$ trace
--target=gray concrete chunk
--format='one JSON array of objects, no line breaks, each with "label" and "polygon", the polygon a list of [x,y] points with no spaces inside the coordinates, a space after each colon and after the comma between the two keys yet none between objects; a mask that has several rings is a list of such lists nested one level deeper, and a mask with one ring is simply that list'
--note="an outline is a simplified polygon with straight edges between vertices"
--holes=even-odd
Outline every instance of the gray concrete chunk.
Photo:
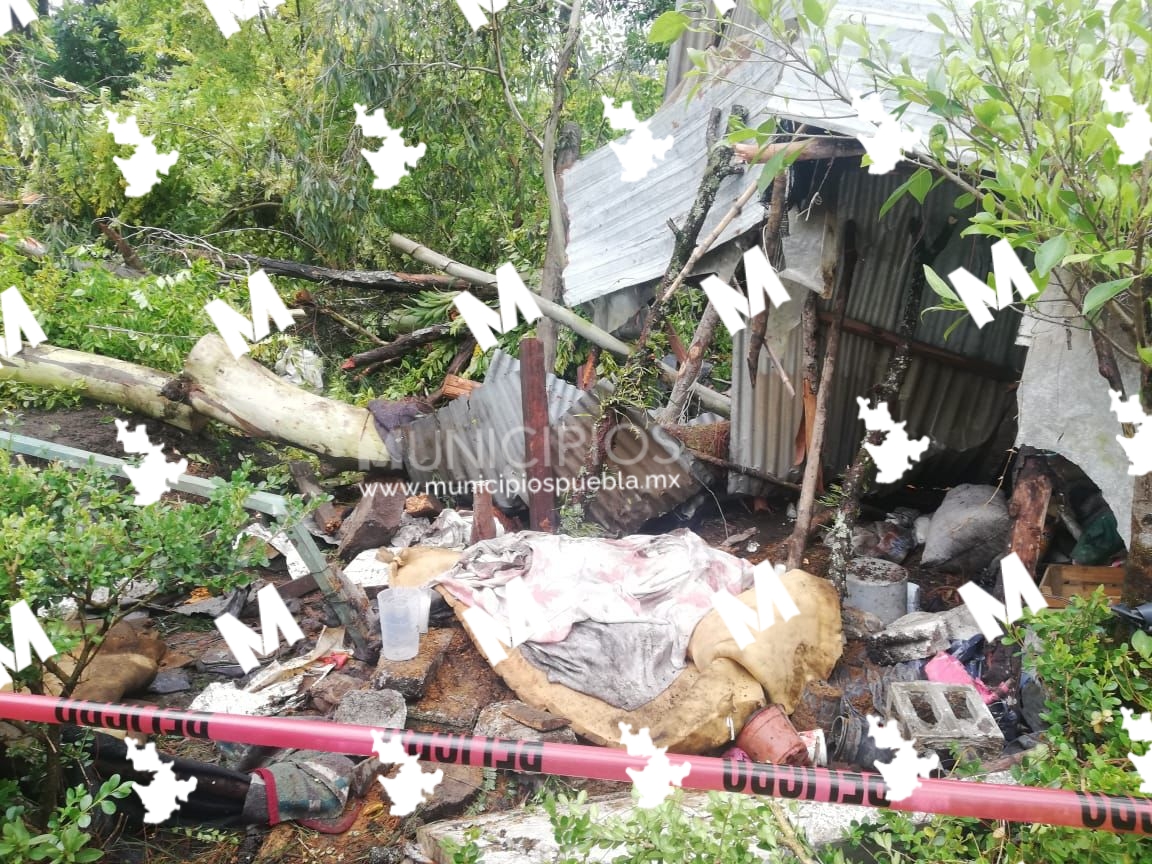
[{"label": "gray concrete chunk", "polygon": [[403,695],[393,690],[359,690],[349,692],[344,695],[334,714],[334,722],[376,727],[399,729],[404,728],[407,718],[407,707]]}]

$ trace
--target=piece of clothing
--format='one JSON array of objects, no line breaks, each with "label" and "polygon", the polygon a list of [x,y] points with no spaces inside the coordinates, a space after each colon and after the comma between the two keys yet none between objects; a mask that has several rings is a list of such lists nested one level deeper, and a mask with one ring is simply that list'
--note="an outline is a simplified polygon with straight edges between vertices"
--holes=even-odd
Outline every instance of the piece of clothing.
[{"label": "piece of clothing", "polygon": [[[697,623],[712,609],[712,594],[722,590],[737,595],[752,585],[752,565],[733,556],[713,549],[694,533],[683,529],[659,536],[636,535],[614,540],[521,532],[479,543],[467,550],[454,568],[435,580],[468,606],[478,606],[492,616],[505,645],[513,645],[513,612],[526,629],[518,630],[526,658],[546,672],[550,680],[630,711],[662,693],[685,666],[686,648]],[[523,583],[522,600],[510,610],[508,585],[519,577]],[[601,625],[575,628],[581,621]]]}]

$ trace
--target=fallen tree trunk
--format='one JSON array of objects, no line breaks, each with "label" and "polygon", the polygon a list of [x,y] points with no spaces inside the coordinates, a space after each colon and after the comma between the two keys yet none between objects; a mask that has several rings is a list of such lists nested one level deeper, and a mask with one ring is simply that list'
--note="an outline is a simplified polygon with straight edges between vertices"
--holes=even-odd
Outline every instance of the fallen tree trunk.
[{"label": "fallen tree trunk", "polygon": [[188,380],[187,402],[197,412],[237,429],[254,438],[274,438],[340,461],[356,461],[361,465],[387,466],[393,461],[367,410],[310,393],[283,380],[248,357],[235,358],[219,334],[211,333],[201,338],[185,360],[185,376]]},{"label": "fallen tree trunk", "polygon": [[98,355],[45,345],[27,346],[0,365],[0,379],[41,386],[78,387],[82,395],[97,402],[117,406],[189,431],[199,431],[210,417],[255,438],[276,439],[343,462],[356,462],[362,466],[390,466],[392,459],[367,410],[310,393],[283,380],[248,357],[234,358],[221,337],[213,333],[201,338],[186,359],[184,376],[176,377],[154,369]]},{"label": "fallen tree trunk", "polygon": [[392,342],[352,356],[342,365],[341,369],[348,370],[397,358],[407,353],[412,349],[448,336],[450,325],[446,323],[427,327],[399,337]]},{"label": "fallen tree trunk", "polygon": [[33,347],[25,344],[22,351],[0,363],[0,379],[44,387],[79,387],[84,396],[98,402],[119,406],[188,431],[197,431],[205,425],[205,418],[197,415],[189,406],[167,397],[162,393],[172,376],[154,369],[119,360],[43,344]]},{"label": "fallen tree trunk", "polygon": [[203,251],[203,257],[221,257],[226,260],[241,261],[252,264],[270,274],[337,286],[383,291],[408,292],[429,289],[460,289],[468,287],[463,280],[437,274],[408,274],[385,270],[381,271],[350,269],[334,269],[289,260],[269,258],[248,253],[225,253],[221,256]]}]

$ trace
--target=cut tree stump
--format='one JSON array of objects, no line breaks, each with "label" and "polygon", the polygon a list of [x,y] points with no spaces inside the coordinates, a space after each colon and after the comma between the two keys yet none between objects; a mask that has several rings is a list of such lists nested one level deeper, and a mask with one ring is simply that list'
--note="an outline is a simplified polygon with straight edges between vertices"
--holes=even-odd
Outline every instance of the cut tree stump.
[{"label": "cut tree stump", "polygon": [[445,398],[454,399],[463,396],[468,396],[473,391],[482,385],[482,382],[474,381],[463,378],[457,375],[450,374],[445,377],[442,387],[442,394]]}]

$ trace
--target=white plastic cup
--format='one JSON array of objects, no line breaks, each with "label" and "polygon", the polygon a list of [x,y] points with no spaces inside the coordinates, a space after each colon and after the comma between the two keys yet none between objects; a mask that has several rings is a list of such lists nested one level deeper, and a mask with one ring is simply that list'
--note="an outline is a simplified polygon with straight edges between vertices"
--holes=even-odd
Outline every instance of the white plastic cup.
[{"label": "white plastic cup", "polygon": [[420,620],[422,609],[422,602],[419,589],[407,588],[392,588],[378,594],[378,604],[382,638],[381,654],[386,660],[401,661],[413,659],[419,653]]}]

